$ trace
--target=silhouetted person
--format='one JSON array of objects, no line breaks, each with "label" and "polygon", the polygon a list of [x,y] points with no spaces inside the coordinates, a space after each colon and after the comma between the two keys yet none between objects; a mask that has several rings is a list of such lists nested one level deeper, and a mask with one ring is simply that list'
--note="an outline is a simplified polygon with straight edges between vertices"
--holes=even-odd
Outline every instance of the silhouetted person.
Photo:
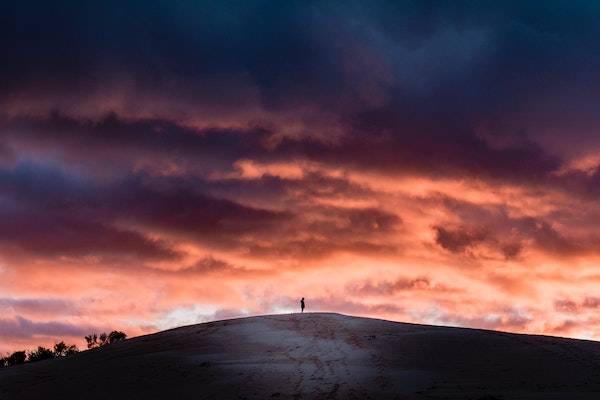
[{"label": "silhouetted person", "polygon": [[300,302],[301,310],[302,314],[303,313],[305,306],[305,304],[304,297],[303,297]]}]

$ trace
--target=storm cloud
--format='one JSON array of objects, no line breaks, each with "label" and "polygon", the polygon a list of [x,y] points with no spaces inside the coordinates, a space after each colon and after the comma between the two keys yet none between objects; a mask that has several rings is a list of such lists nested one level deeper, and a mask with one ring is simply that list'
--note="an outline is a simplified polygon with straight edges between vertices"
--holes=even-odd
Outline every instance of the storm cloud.
[{"label": "storm cloud", "polygon": [[[136,335],[166,324],[161,318],[183,325],[199,318],[290,311],[302,295],[315,308],[418,322],[455,324],[516,331],[600,337],[600,327],[590,314],[598,305],[592,291],[598,280],[600,145],[597,133],[600,74],[599,7],[592,3],[487,2],[227,1],[49,2],[31,0],[0,4],[0,43],[5,61],[0,67],[0,307],[12,311],[1,323],[12,339],[0,351],[35,335],[78,335],[92,326],[108,326]],[[65,303],[52,303],[58,292]]]}]

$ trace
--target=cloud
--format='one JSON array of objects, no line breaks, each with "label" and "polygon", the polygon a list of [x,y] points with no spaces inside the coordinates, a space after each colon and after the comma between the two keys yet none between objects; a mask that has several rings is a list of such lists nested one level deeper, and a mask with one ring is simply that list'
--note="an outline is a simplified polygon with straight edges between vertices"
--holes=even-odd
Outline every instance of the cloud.
[{"label": "cloud", "polygon": [[578,315],[590,310],[594,310],[600,307],[600,298],[591,296],[587,296],[579,301],[567,298],[565,299],[559,299],[555,301],[555,309],[560,312],[570,314]]},{"label": "cloud", "polygon": [[471,226],[463,225],[455,228],[447,228],[440,226],[434,226],[435,236],[435,242],[440,246],[451,253],[460,254],[472,254],[476,250],[478,246],[484,245],[498,253],[506,259],[512,259],[517,257],[523,248],[523,243],[514,237],[509,241],[503,241],[490,232],[496,229],[494,225],[484,226]]},{"label": "cloud", "polygon": [[302,240],[278,241],[271,244],[263,245],[250,245],[248,248],[249,254],[255,257],[265,257],[286,258],[300,260],[319,260],[336,253],[356,253],[366,255],[393,255],[398,253],[398,249],[395,245],[382,244],[368,241],[352,240],[342,242],[338,242],[322,239],[310,238]]},{"label": "cloud", "polygon": [[82,337],[97,329],[88,325],[76,324],[54,321],[37,322],[17,315],[11,319],[0,319],[0,332],[3,337],[11,339],[21,339],[40,337],[50,337],[58,339],[65,337]]},{"label": "cloud", "polygon": [[[600,52],[598,6],[563,2],[544,8],[532,0],[509,4],[386,2],[216,3],[154,1],[147,8],[110,0],[95,4],[25,1],[0,4],[0,43],[9,62],[0,66],[0,292],[7,293],[0,306],[30,320],[4,319],[11,332],[50,329],[69,331],[52,321],[70,321],[76,311],[92,326],[108,320],[127,323],[131,328],[161,326],[160,317],[184,304],[207,304],[202,316],[224,317],[232,310],[272,310],[260,302],[295,306],[288,293],[307,293],[309,308],[427,322],[430,308],[439,309],[439,322],[520,331],[590,335],[598,322],[573,317],[594,312],[596,302],[586,284],[599,258],[598,214],[598,93]],[[77,299],[90,297],[101,312],[87,310]],[[59,294],[76,309],[50,302]],[[273,290],[278,296],[246,296]]]},{"label": "cloud", "polygon": [[42,298],[0,298],[0,309],[9,310],[21,314],[60,314],[65,315],[70,314],[72,315],[79,314],[81,310],[70,301],[62,299]]},{"label": "cloud", "polygon": [[263,127],[248,125],[241,128],[212,126],[199,129],[183,125],[174,120],[158,118],[129,119],[114,112],[101,115],[97,119],[77,118],[56,111],[40,116],[22,116],[0,119],[0,135],[20,153],[36,159],[56,161],[97,174],[111,175],[124,169],[129,170],[143,168],[160,174],[168,171],[199,174],[218,169],[227,169],[239,158],[261,153],[261,149],[272,134]]},{"label": "cloud", "polygon": [[484,316],[466,316],[453,314],[445,315],[440,318],[441,321],[446,324],[483,329],[502,330],[524,330],[533,320],[531,317],[519,310],[515,309],[508,309],[506,310],[498,310],[490,312]]},{"label": "cloud", "polygon": [[460,253],[466,250],[466,249],[486,240],[487,234],[485,231],[472,231],[456,229],[457,230],[449,230],[439,226],[433,227],[436,232],[436,242],[442,247],[452,252]]},{"label": "cloud", "polygon": [[584,300],[582,305],[584,308],[595,309],[600,307],[600,298],[596,297],[586,297]]},{"label": "cloud", "polygon": [[5,144],[1,142],[0,143],[0,167],[14,163],[15,159],[16,159],[16,155],[13,149]]},{"label": "cloud", "polygon": [[[213,126],[197,128],[182,125],[173,119],[163,118],[129,119],[115,112],[100,116],[96,119],[80,119],[54,112],[36,117],[22,116],[0,119],[0,137],[23,153],[40,158],[48,158],[48,147],[61,162],[105,174],[118,168],[144,168],[158,173],[170,170],[174,173],[206,174],[210,171],[231,169],[237,160],[259,158],[274,161],[305,160],[360,170],[370,170],[382,173],[416,173],[453,176],[469,174],[495,179],[518,181],[539,180],[559,168],[559,161],[548,155],[534,143],[519,143],[500,149],[494,148],[469,130],[459,130],[449,135],[444,128],[422,121],[404,121],[398,118],[396,108],[391,105],[389,110],[363,117],[365,121],[350,120],[345,127],[343,138],[325,142],[320,136],[282,136],[273,130],[248,122],[239,127],[225,127]],[[106,165],[106,159],[111,159],[111,165]],[[364,152],[365,147],[370,149],[368,154]],[[399,132],[390,136],[389,131]]]},{"label": "cloud", "polygon": [[436,282],[432,282],[429,277],[419,276],[421,277],[411,278],[400,277],[393,281],[385,280],[374,283],[370,281],[366,282],[356,282],[348,285],[348,290],[353,293],[361,295],[390,296],[399,293],[409,291],[429,291],[441,293],[448,293],[460,291],[461,290]]},{"label": "cloud", "polygon": [[212,257],[206,257],[197,261],[192,265],[183,267],[176,270],[169,270],[168,272],[179,276],[182,275],[205,275],[210,274],[218,276],[242,276],[247,275],[252,276],[268,274],[272,274],[272,271],[268,271],[240,266],[236,266],[222,260],[216,259]]},{"label": "cloud", "polygon": [[563,299],[559,300],[555,300],[555,308],[557,311],[569,313],[573,313],[577,311],[578,307],[577,303],[571,300],[567,299]]},{"label": "cloud", "polygon": [[59,215],[50,216],[45,214],[32,212],[0,214],[3,223],[0,232],[0,245],[9,251],[13,250],[18,253],[22,252],[33,256],[52,257],[81,257],[96,255],[107,260],[112,256],[125,256],[140,260],[177,260],[182,256],[179,252],[170,248],[160,240],[154,240],[134,231],[118,229],[100,223]]},{"label": "cloud", "polygon": [[576,330],[581,328],[581,327],[586,324],[575,320],[567,319],[560,323],[549,328],[549,330],[552,334],[559,335],[566,335],[571,333]]},{"label": "cloud", "polygon": [[4,182],[0,179],[4,196],[8,201],[2,211],[3,224],[0,230],[0,242],[35,254],[81,256],[92,254],[118,254],[152,260],[177,260],[183,255],[164,240],[147,237],[144,232],[118,227],[128,221],[140,226],[217,244],[236,243],[239,235],[268,233],[278,229],[278,224],[291,217],[290,213],[249,207],[226,199],[218,199],[197,190],[189,182],[175,178],[157,179],[141,176],[107,184],[73,182],[69,176],[47,172],[44,168],[33,167],[5,172]]},{"label": "cloud", "polygon": [[459,224],[448,222],[431,227],[435,233],[435,242],[441,247],[453,253],[466,253],[471,254],[479,248],[484,247],[506,259],[513,259],[518,257],[525,251],[533,249],[554,257],[580,257],[584,255],[597,253],[598,237],[592,232],[579,229],[578,222],[568,218],[559,218],[555,215],[544,216],[516,215],[510,215],[505,204],[479,204],[447,197],[435,200],[435,195],[433,202],[445,208],[449,214],[446,219],[458,220]]}]

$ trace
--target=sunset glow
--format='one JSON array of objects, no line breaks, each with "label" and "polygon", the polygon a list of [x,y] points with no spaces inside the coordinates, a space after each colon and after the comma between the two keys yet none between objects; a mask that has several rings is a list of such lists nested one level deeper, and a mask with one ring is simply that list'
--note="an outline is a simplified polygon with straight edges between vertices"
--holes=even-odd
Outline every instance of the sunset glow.
[{"label": "sunset glow", "polygon": [[5,49],[0,76],[0,353],[66,340],[82,347],[84,334],[117,329],[134,336],[177,326],[232,317],[297,311],[299,298],[306,297],[307,311],[329,311],[401,321],[600,339],[600,143],[598,114],[600,73],[599,7],[543,7],[536,2],[487,9],[453,5],[425,8],[411,2],[345,2],[224,4],[150,2],[134,6],[109,1],[60,7],[51,4],[2,6],[0,30]]}]

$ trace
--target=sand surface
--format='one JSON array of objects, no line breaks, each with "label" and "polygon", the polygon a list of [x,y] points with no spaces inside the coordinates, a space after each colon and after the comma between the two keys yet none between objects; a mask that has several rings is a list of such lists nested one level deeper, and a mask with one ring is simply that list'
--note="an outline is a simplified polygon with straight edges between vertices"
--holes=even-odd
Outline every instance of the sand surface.
[{"label": "sand surface", "polygon": [[87,351],[67,359],[43,361],[0,370],[0,399],[146,399],[157,398],[180,399],[521,399],[600,399],[600,342],[585,341],[541,336],[518,335],[490,331],[417,325],[323,313],[264,316],[215,322],[184,327],[132,339],[97,350]]}]

